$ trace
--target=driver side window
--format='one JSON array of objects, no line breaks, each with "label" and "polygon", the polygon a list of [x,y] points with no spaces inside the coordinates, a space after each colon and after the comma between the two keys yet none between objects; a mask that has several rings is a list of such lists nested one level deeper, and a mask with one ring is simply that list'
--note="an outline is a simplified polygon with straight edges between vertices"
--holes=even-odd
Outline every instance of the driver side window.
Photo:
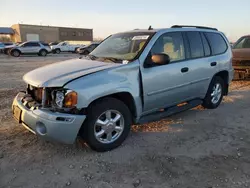
[{"label": "driver side window", "polygon": [[175,32],[171,33],[168,33],[161,35],[153,46],[151,50],[151,55],[160,54],[164,53],[170,57],[170,62],[173,62],[185,59],[185,54],[183,38],[181,33],[179,32]]}]

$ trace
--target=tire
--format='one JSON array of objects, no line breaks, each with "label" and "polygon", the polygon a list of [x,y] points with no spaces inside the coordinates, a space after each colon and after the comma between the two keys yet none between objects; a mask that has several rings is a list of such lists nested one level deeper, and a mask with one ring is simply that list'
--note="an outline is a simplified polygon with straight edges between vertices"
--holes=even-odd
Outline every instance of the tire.
[{"label": "tire", "polygon": [[11,55],[15,57],[19,57],[21,54],[19,50],[13,50],[12,52],[11,50]]},{"label": "tire", "polygon": [[40,51],[38,55],[43,56],[43,57],[47,56],[47,51],[43,49],[41,50]]},{"label": "tire", "polygon": [[59,49],[55,49],[55,53],[58,54],[62,53],[61,52],[61,50]]},{"label": "tire", "polygon": [[[114,98],[106,98],[99,100],[91,105],[88,109],[88,115],[86,120],[84,123],[80,132],[80,137],[82,137],[92,149],[99,152],[103,152],[111,150],[121,145],[128,135],[129,134],[132,121],[130,110],[128,108],[123,102]],[[99,126],[102,124],[97,124],[97,120],[102,120],[99,122],[106,123]],[[111,120],[107,120],[109,119],[107,115],[110,111],[111,112],[109,116]],[[114,120],[120,115],[120,119],[116,121]],[[99,132],[100,136],[99,135],[99,139],[97,135]],[[120,130],[117,133],[116,130]],[[112,137],[108,137],[109,134]],[[100,135],[101,131],[103,134]],[[112,123],[115,121],[117,123]]]},{"label": "tire", "polygon": [[[217,108],[220,104],[223,98],[223,96],[225,92],[225,84],[222,78],[218,76],[215,76],[212,80],[210,84],[205,98],[204,98],[202,106],[205,108],[209,109],[213,109]],[[219,87],[219,89],[215,89],[218,87]],[[217,92],[214,91],[217,90]]]}]

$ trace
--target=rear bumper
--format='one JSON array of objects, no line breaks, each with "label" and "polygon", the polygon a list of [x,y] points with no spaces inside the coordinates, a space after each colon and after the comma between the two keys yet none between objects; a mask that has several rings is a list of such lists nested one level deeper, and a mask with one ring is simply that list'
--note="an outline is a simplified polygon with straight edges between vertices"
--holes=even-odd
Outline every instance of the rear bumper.
[{"label": "rear bumper", "polygon": [[55,140],[63,143],[70,144],[74,143],[74,142],[83,123],[87,116],[81,115],[74,115],[49,111],[44,109],[33,109],[33,107],[29,109],[22,101],[24,94],[20,92],[15,98],[12,105],[12,110],[17,107],[21,110],[20,123],[27,129],[38,136],[44,139],[49,140]]}]

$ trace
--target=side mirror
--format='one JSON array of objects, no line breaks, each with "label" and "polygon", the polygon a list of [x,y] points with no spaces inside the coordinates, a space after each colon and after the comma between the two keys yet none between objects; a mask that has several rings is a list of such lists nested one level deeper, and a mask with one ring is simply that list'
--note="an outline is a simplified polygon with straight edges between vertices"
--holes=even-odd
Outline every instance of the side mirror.
[{"label": "side mirror", "polygon": [[153,63],[159,65],[165,65],[170,63],[170,57],[166,54],[165,54],[161,53],[163,54],[158,54],[152,55],[152,57],[151,58]]}]

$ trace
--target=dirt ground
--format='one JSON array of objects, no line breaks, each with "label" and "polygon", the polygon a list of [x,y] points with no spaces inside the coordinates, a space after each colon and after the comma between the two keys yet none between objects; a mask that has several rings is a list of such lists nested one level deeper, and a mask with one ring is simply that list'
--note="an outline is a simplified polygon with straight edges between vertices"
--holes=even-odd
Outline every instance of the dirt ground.
[{"label": "dirt ground", "polygon": [[26,89],[22,78],[23,74],[35,68],[51,63],[76,57],[78,55],[68,54],[44,57],[23,57],[17,58],[0,56],[0,188],[58,188],[65,187],[117,188],[135,187],[182,188],[237,188],[250,187],[250,101],[250,82],[233,82],[230,87],[230,95],[224,98],[223,103],[216,110],[207,110],[200,107],[175,115],[160,121],[133,127],[130,135],[122,146],[110,152],[102,153],[97,153],[78,143],[74,145],[66,145],[58,143],[43,141],[16,123],[12,118],[11,107],[12,100],[18,91]]}]

